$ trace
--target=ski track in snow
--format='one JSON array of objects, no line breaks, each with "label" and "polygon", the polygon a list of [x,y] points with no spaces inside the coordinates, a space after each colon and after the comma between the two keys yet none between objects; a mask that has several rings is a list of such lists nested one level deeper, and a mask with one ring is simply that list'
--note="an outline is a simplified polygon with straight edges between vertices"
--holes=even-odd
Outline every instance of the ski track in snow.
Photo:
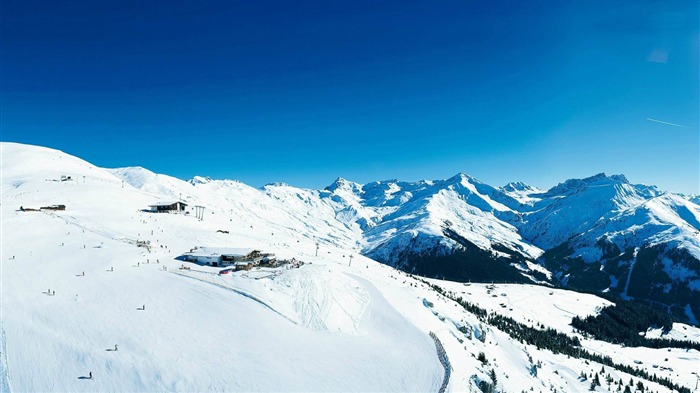
[{"label": "ski track in snow", "polygon": [[324,322],[330,307],[329,297],[326,291],[318,287],[317,282],[309,281],[303,293],[296,297],[294,301],[295,309],[298,310],[303,325],[318,330],[327,330],[327,326]]},{"label": "ski track in snow", "polygon": [[297,325],[297,323],[265,302],[254,296],[248,293],[236,288],[228,286],[208,280],[190,275],[182,272],[176,271],[169,271],[170,273],[179,275],[185,277],[200,281],[235,293],[252,300],[256,302],[266,308],[281,316],[291,322]]},{"label": "ski track in snow", "polygon": [[562,308],[556,304],[553,303],[552,305],[557,309],[568,314],[572,316],[576,316],[577,314],[573,312]]},{"label": "ski track in snow", "polygon": [[52,212],[42,210],[41,212],[53,218],[56,218],[62,220],[67,224],[72,226],[77,227],[84,231],[100,236],[104,237],[111,240],[114,240],[129,244],[135,244],[137,240],[133,239],[129,239],[127,235],[123,235],[115,236],[115,234],[107,231],[97,229],[81,224],[76,218],[72,216],[68,216],[58,215]]}]

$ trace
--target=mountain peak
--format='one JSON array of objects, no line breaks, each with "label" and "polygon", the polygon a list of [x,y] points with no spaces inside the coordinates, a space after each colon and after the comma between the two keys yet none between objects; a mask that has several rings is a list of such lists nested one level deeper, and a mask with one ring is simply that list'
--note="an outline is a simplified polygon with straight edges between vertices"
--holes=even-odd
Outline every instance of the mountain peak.
[{"label": "mountain peak", "polygon": [[272,182],[264,185],[263,188],[272,187],[287,187],[291,186],[287,183],[283,182]]},{"label": "mountain peak", "polygon": [[621,174],[609,176],[602,172],[595,175],[581,179],[569,179],[553,187],[546,193],[547,195],[564,194],[569,194],[577,192],[595,184],[601,185],[604,184],[629,184],[627,178]]},{"label": "mountain peak", "polygon": [[464,182],[471,183],[478,180],[467,174],[462,172],[459,172],[459,173],[445,180],[445,182],[449,184],[464,183]]},{"label": "mountain peak", "polygon": [[205,184],[212,182],[212,178],[209,177],[195,176],[191,179],[187,181],[192,185]]},{"label": "mountain peak", "polygon": [[325,188],[328,192],[329,191],[333,192],[339,189],[344,190],[360,190],[362,186],[357,183],[353,182],[339,176],[333,183]]},{"label": "mountain peak", "polygon": [[511,182],[502,187],[501,186],[501,190],[508,192],[509,191],[513,192],[517,192],[536,191],[537,189],[523,182],[519,181],[514,181],[516,182]]},{"label": "mountain peak", "polygon": [[[626,177],[622,174],[612,175],[609,176],[602,172],[587,178],[581,179],[581,181],[589,183],[598,182],[598,181],[607,180],[614,182],[623,183],[629,183]],[[575,178],[571,180],[576,180]]]}]

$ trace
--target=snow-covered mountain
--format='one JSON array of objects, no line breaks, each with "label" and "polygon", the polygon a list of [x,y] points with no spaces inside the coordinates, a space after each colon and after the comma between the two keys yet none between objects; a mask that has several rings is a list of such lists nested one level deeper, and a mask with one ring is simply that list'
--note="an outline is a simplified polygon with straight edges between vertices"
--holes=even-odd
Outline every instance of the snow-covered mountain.
[{"label": "snow-covered mountain", "polygon": [[569,287],[596,292],[605,292],[668,305],[678,315],[684,315],[695,324],[700,311],[700,234],[700,207],[675,194],[661,192],[654,187],[630,184],[623,176],[607,176],[600,174],[586,179],[569,180],[544,193],[532,196],[541,199],[522,213],[522,222],[518,225],[523,236],[547,252],[538,260],[556,275],[557,281]]},{"label": "snow-covered mountain", "polygon": [[361,242],[363,254],[406,271],[427,276],[461,280],[476,280],[499,279],[523,280],[541,270],[528,263],[542,254],[542,250],[525,241],[509,221],[516,221],[518,215],[504,203],[513,205],[519,203],[498,190],[464,174],[459,174],[447,180],[425,181],[411,183],[394,180],[377,182],[361,185],[341,179],[325,189],[331,193],[329,199],[341,202],[342,211],[350,210],[350,218],[355,216],[362,232]]},{"label": "snow-covered mountain", "polygon": [[[589,389],[593,375],[601,372],[603,364],[532,345],[485,319],[502,314],[536,330],[547,328],[580,340],[580,351],[608,354],[616,366],[604,366],[611,380],[640,383],[658,392],[670,391],[642,373],[654,374],[691,390],[700,356],[697,350],[636,348],[607,343],[584,336],[570,326],[571,317],[594,314],[612,302],[593,295],[526,284],[485,285],[420,279],[359,254],[374,255],[407,270],[426,268],[410,258],[461,257],[482,258],[482,266],[513,273],[546,281],[549,273],[536,263],[549,255],[541,244],[525,237],[525,229],[540,209],[567,209],[560,202],[577,193],[556,192],[556,198],[530,187],[494,188],[461,174],[447,180],[415,182],[386,181],[362,185],[339,179],[325,190],[307,190],[277,183],[257,189],[236,181],[198,177],[188,182],[139,168],[103,169],[57,150],[0,142],[2,253],[0,344],[0,392],[49,391],[473,391],[493,385],[497,391],[581,391]],[[629,227],[669,248],[667,267],[679,279],[692,277],[693,269],[680,269],[672,252],[692,258],[695,244],[687,235],[697,220],[697,205],[675,195],[658,193],[644,202],[619,209],[585,231],[581,241],[606,233],[621,248]],[[304,263],[300,268],[262,268],[219,276],[219,268],[200,266],[176,259],[194,247],[253,247]],[[676,323],[670,331],[652,330],[645,334],[700,342],[700,329]],[[188,204],[187,214],[154,214],[143,211],[151,204],[180,199]],[[645,241],[635,242],[637,273]],[[483,314],[462,306],[460,299],[483,307]],[[205,207],[203,220],[194,218],[193,206]],[[602,384],[595,389],[613,391],[619,385]],[[66,205],[65,210],[38,210],[51,205]]]},{"label": "snow-covered mountain", "polygon": [[[380,181],[362,185],[340,178],[323,190],[304,190],[284,184],[268,185],[259,190],[234,182],[198,177],[186,182],[162,175],[148,174],[141,168],[121,168],[111,172],[140,190],[173,196],[182,195],[184,199],[215,206],[238,205],[257,219],[276,221],[285,230],[311,234],[314,240],[356,249],[368,257],[415,274],[461,281],[550,282],[582,290],[608,293],[667,305],[677,314],[695,324],[700,314],[700,208],[691,198],[660,191],[655,187],[631,184],[624,176],[599,174],[585,179],[570,179],[545,192],[518,181],[497,189],[463,173],[445,180],[406,182],[396,180]],[[209,199],[200,201],[196,195],[207,195]],[[643,264],[636,265],[640,255]]]},{"label": "snow-covered mountain", "polygon": [[392,180],[361,185],[341,179],[325,189],[332,194],[327,197],[339,204],[335,208],[346,223],[356,223],[362,232],[360,241],[364,255],[412,273],[461,281],[476,280],[542,280],[582,290],[608,293],[667,305],[677,314],[696,324],[700,309],[700,208],[691,198],[659,191],[656,187],[632,184],[623,176],[599,174],[585,179],[570,179],[545,192],[520,182],[495,189],[463,173],[449,179],[411,183]]}]

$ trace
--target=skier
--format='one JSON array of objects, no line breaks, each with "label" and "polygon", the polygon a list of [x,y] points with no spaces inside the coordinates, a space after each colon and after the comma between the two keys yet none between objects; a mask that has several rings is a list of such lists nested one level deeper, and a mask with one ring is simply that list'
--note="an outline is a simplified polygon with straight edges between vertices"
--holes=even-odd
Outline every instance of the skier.
[{"label": "skier", "polygon": [[89,375],[89,379],[93,379],[92,373],[90,370]]},{"label": "skier", "polygon": [[114,351],[118,351],[118,347],[117,344],[115,344],[114,349]]}]

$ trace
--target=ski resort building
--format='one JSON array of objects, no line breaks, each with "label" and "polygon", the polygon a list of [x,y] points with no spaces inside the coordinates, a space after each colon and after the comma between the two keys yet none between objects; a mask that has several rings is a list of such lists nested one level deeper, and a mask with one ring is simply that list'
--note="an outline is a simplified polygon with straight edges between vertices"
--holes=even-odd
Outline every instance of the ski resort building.
[{"label": "ski resort building", "polygon": [[59,205],[44,206],[39,209],[43,210],[62,210],[60,211],[66,210],[66,206],[61,204]]},{"label": "ski resort building", "polygon": [[157,213],[177,213],[184,212],[185,208],[188,205],[180,201],[175,202],[160,202],[155,204],[149,205],[149,211]]},{"label": "ski resort building", "polygon": [[267,262],[275,259],[275,255],[250,248],[230,248],[208,247],[197,247],[182,255],[185,260],[205,265],[216,267],[231,266],[235,266],[236,270],[247,270],[258,265],[262,262]]}]

